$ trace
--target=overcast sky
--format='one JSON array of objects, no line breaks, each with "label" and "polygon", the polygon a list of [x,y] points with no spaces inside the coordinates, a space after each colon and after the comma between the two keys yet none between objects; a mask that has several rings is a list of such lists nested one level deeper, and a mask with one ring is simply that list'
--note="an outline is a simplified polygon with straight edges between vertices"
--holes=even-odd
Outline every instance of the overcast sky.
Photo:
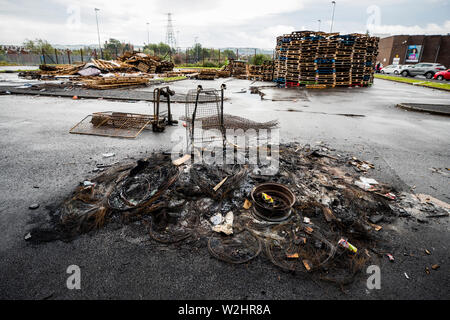
[{"label": "overcast sky", "polygon": [[[317,30],[321,19],[321,30],[330,31],[332,8],[331,1],[313,0],[149,0],[106,0],[81,1],[61,0],[0,0],[0,44],[21,44],[26,39],[43,38],[54,44],[94,44],[98,43],[94,8],[98,8],[101,41],[113,38],[139,45],[147,41],[147,22],[150,23],[149,31],[150,43],[165,41],[168,11],[172,13],[175,36],[179,35],[177,40],[180,47],[192,46],[196,37],[204,47],[245,47],[274,48],[276,36],[298,30]],[[336,0],[334,31],[343,33],[364,32],[396,34],[450,34],[450,0],[382,0],[378,1],[354,0]]]}]

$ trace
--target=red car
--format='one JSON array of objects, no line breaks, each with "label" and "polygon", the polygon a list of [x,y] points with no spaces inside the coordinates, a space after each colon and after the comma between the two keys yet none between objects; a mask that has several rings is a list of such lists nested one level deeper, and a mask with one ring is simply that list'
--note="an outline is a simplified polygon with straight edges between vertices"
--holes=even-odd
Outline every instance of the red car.
[{"label": "red car", "polygon": [[450,80],[450,69],[447,70],[443,71],[442,71],[435,73],[434,78],[435,79],[440,80],[444,80],[444,79],[448,81]]}]

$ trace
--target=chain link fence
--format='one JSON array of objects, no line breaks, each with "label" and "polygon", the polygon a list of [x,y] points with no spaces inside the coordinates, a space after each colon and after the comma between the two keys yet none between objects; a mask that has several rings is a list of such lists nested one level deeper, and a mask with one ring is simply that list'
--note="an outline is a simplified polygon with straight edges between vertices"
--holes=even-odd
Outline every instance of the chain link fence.
[{"label": "chain link fence", "polygon": [[[24,51],[14,52],[0,52],[0,64],[25,65],[33,66],[43,64],[70,64],[88,62],[92,58],[102,58],[106,60],[116,59],[125,52],[122,50],[104,50],[100,51],[95,49],[65,50],[60,50],[56,49],[53,51],[48,51],[40,53],[32,53]],[[249,61],[257,55],[264,55],[269,59],[273,58],[273,50],[269,49],[245,48],[228,48],[224,49],[208,48],[201,48],[197,50],[193,48],[179,48],[171,52],[151,52],[167,60],[172,60],[176,65],[195,64],[200,64],[206,66],[209,64],[213,66],[225,64],[230,58],[240,60]]]},{"label": "chain link fence", "polygon": [[95,58],[97,55],[96,51],[78,50],[74,52],[70,50],[55,50],[51,52],[34,53],[26,52],[12,52],[0,53],[0,64],[20,65],[27,66],[25,65],[33,66],[43,64],[70,64],[87,62],[93,57]]}]

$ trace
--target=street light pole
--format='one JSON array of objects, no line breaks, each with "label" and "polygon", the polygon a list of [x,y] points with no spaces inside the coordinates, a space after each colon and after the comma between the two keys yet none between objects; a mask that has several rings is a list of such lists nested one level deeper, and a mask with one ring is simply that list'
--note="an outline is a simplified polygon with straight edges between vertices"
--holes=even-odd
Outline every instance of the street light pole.
[{"label": "street light pole", "polygon": [[96,8],[94,8],[96,16],[97,29],[98,37],[99,48],[101,55],[102,60],[103,58],[103,53],[101,48],[101,44],[99,30],[98,18],[97,13],[100,9]]},{"label": "street light pole", "polygon": [[147,40],[147,45],[151,44],[149,42],[149,22],[146,23],[147,27],[147,36],[148,40],[147,38],[148,42]]},{"label": "street light pole", "polygon": [[332,13],[332,17],[331,24],[330,33],[332,33],[333,26],[334,20],[335,11],[336,1],[332,1],[333,8]]},{"label": "street light pole", "polygon": [[318,20],[319,25],[318,30],[320,33],[321,25],[321,20]]}]

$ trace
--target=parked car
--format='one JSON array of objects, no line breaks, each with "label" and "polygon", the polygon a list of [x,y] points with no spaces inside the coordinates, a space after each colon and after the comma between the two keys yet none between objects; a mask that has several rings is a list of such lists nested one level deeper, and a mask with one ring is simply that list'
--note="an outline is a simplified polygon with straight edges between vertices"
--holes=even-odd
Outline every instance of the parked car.
[{"label": "parked car", "polygon": [[438,72],[434,75],[434,79],[440,80],[444,80],[444,79],[448,81],[450,80],[450,69],[447,70]]},{"label": "parked car", "polygon": [[404,68],[402,69],[401,74],[401,75],[405,77],[409,76],[413,77],[418,75],[422,75],[426,77],[428,79],[432,79],[435,74],[435,73],[446,70],[446,69],[443,65],[435,63],[419,63],[415,65],[408,65]]},{"label": "parked car", "polygon": [[398,75],[405,66],[401,65],[389,65],[383,68],[382,67],[381,73],[384,74],[390,74],[392,73]]}]

